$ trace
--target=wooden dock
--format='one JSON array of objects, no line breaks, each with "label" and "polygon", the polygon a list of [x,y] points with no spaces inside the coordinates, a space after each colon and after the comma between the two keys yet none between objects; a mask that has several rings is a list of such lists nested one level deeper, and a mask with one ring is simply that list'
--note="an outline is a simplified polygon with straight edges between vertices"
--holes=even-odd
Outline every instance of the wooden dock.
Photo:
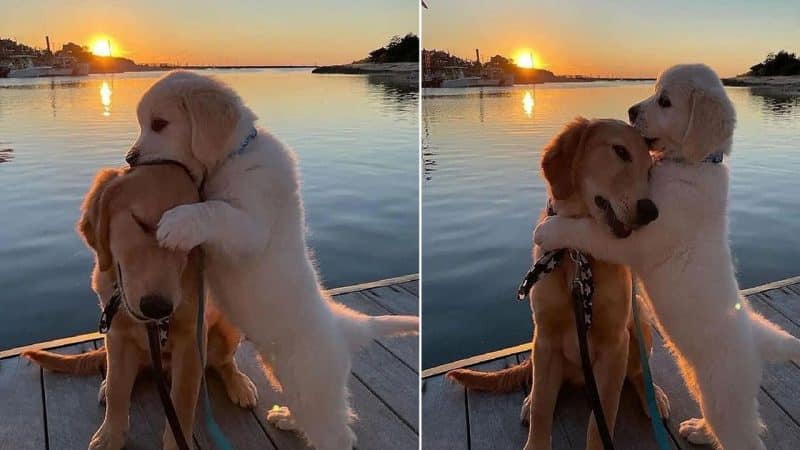
[{"label": "wooden dock", "polygon": [[[509,394],[493,394],[470,391],[444,378],[444,373],[455,368],[468,367],[484,370],[494,370],[514,365],[530,356],[530,343],[466,359],[423,371],[422,398],[422,448],[426,450],[495,449],[522,449],[526,441],[528,427],[522,425],[519,418],[521,403],[527,393],[522,390]],[[793,363],[767,365],[758,399],[762,417],[768,428],[764,438],[766,447],[771,450],[797,450],[800,446],[800,366]],[[664,349],[661,341],[656,341],[651,364],[654,378],[670,399],[671,417],[666,422],[674,449],[707,449],[711,447],[695,446],[680,438],[676,429],[682,420],[699,416],[699,409],[688,393],[672,357]],[[754,309],[795,336],[800,337],[800,276],[742,291],[748,298]],[[556,409],[552,440],[553,450],[584,450],[589,413],[582,389],[565,386],[561,391]],[[619,450],[657,450],[649,420],[642,411],[633,389],[626,384],[623,393],[615,431],[615,447]]]},{"label": "wooden dock", "polygon": [[[91,437],[102,422],[105,406],[98,404],[97,395],[103,374],[83,377],[47,372],[17,354],[28,348],[45,348],[68,354],[80,353],[102,345],[99,334],[94,333],[0,352],[0,450],[59,450],[86,449]],[[418,416],[418,336],[376,340],[355,356],[349,384],[353,407],[360,417],[352,426],[358,437],[358,449],[417,449],[419,429]],[[266,422],[266,412],[275,404],[282,404],[280,396],[272,390],[258,366],[252,344],[244,341],[237,354],[239,365],[258,387],[260,401],[254,410],[243,409],[230,402],[216,373],[209,372],[208,383],[216,419],[235,449],[306,449],[304,442],[293,433],[279,430]],[[418,275],[412,275],[328,291],[337,301],[369,315],[390,314],[418,314]],[[153,380],[143,375],[135,385],[130,414],[130,429],[126,449],[160,449],[165,418]],[[200,419],[195,425],[194,444],[197,449],[214,449]]]}]

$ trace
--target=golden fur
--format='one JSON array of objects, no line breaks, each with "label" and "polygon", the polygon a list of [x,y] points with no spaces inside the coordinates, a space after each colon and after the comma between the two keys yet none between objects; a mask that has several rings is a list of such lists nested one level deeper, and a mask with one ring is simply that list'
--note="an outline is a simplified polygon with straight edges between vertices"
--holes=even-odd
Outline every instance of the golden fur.
[{"label": "golden fur", "polygon": [[[105,169],[99,172],[84,200],[78,232],[97,256],[92,275],[92,287],[100,299],[102,309],[111,297],[114,283],[118,281],[117,270],[123,274],[123,302],[105,339],[105,347],[82,355],[65,356],[43,351],[33,351],[23,354],[48,369],[77,374],[96,373],[104,365],[108,369],[101,393],[105,390],[106,412],[104,421],[90,443],[90,448],[123,448],[127,431],[131,389],[138,373],[151,365],[145,326],[136,316],[142,316],[139,301],[143,296],[155,294],[165,297],[173,304],[168,342],[163,349],[164,366],[172,378],[171,396],[187,440],[191,442],[192,427],[202,373],[196,340],[196,317],[200,269],[199,253],[196,249],[189,253],[159,248],[154,231],[163,212],[178,205],[200,201],[197,190],[182,168],[175,165],[151,165],[129,170]],[[255,385],[237,367],[233,356],[242,336],[212,304],[206,309],[207,364],[219,373],[232,400],[243,407],[254,406],[256,399]],[[175,448],[175,443],[170,430],[165,427],[164,448]]]},{"label": "golden fur", "polygon": [[[638,226],[637,211],[627,206],[647,196],[647,183],[651,160],[645,141],[632,127],[615,120],[590,120],[579,118],[569,124],[543,150],[542,169],[554,207],[559,215],[594,217],[599,223],[605,223],[606,217],[594,203],[594,196],[601,195],[608,199],[620,221],[631,227]],[[469,388],[495,392],[516,390],[533,381],[532,393],[523,406],[523,420],[528,418],[525,410],[529,408],[530,431],[527,449],[549,449],[555,403],[562,383],[566,381],[579,385],[583,382],[571,294],[569,287],[575,272],[574,263],[566,257],[556,270],[541,279],[531,291],[531,305],[535,325],[532,356],[535,373],[533,377],[531,360],[502,371],[485,373],[462,369],[449,372],[447,376]],[[622,387],[626,376],[636,389],[646,413],[642,374],[631,310],[632,277],[629,268],[592,259],[595,288],[592,326],[588,333],[592,364],[607,422],[613,432]],[[587,448],[597,449],[603,448],[592,416],[587,433]],[[668,413],[668,401],[662,390],[656,386],[657,398],[662,415]],[[643,331],[646,348],[652,350],[651,329],[648,325]],[[631,160],[625,162],[616,152],[615,145],[624,147]],[[642,322],[649,324],[641,299],[637,298]],[[541,256],[542,250],[537,247],[533,250],[535,259]],[[540,220],[547,214],[543,210]]]}]

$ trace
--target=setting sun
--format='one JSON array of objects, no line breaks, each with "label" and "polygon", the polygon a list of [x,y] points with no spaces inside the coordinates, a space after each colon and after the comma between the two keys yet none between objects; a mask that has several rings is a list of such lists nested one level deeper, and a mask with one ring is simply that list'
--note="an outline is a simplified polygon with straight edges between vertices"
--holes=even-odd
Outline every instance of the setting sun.
[{"label": "setting sun", "polygon": [[106,39],[98,39],[93,43],[91,48],[92,53],[98,56],[111,56],[111,47],[110,40]]},{"label": "setting sun", "polygon": [[514,60],[517,66],[523,68],[535,68],[535,61],[532,52],[525,50],[518,53]]}]

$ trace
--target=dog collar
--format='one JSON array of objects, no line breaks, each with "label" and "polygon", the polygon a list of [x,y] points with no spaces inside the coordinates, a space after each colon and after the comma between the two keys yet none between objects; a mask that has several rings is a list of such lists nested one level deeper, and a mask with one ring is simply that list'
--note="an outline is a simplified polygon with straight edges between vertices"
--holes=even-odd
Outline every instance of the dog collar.
[{"label": "dog collar", "polygon": [[257,130],[254,126],[251,131],[236,150],[230,153],[229,158],[235,157],[245,153],[249,144],[257,135]]}]

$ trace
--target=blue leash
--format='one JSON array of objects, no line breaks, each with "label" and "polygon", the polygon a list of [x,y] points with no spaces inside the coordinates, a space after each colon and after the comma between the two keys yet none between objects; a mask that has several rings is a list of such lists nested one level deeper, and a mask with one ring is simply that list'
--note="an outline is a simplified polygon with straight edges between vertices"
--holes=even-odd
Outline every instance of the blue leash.
[{"label": "blue leash", "polygon": [[645,347],[639,315],[639,310],[636,298],[635,287],[632,296],[632,310],[637,337],[640,357],[644,380],[645,394],[648,409],[650,413],[650,419],[656,441],[659,447],[663,450],[670,450],[674,447],[672,447],[657,406],[655,395],[654,385],[649,364],[649,356]]},{"label": "blue leash", "polygon": [[198,348],[201,360],[202,373],[200,393],[202,397],[205,422],[207,429],[213,443],[218,450],[233,450],[233,448],[214,418],[210,399],[208,393],[205,370],[206,364],[206,355],[203,350],[205,301],[204,292],[204,251],[200,247],[200,265],[201,263],[197,322],[197,338]]}]

